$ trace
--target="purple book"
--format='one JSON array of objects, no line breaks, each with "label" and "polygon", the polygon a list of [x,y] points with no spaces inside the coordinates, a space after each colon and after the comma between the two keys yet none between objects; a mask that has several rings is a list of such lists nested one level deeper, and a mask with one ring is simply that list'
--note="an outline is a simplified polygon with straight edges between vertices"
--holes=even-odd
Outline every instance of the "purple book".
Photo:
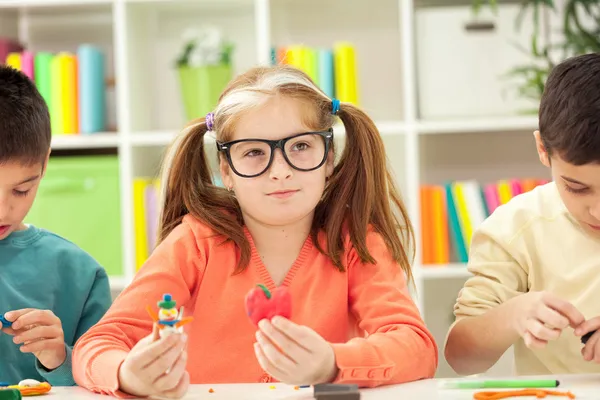
[{"label": "purple book", "polygon": [[19,43],[12,39],[3,37],[0,37],[0,64],[6,64],[6,59],[9,53],[14,52],[19,52],[23,51],[23,47]]},{"label": "purple book", "polygon": [[147,228],[148,248],[149,253],[152,253],[156,245],[157,240],[158,218],[158,197],[157,188],[155,184],[150,184],[146,186],[145,193],[145,204]]}]

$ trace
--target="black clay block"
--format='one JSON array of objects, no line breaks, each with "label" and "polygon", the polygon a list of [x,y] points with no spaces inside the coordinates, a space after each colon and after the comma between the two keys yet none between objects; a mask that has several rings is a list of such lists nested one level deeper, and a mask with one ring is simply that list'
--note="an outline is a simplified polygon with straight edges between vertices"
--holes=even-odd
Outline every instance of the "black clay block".
[{"label": "black clay block", "polygon": [[352,391],[330,391],[318,393],[315,393],[314,397],[318,400],[360,400],[360,393],[358,390]]},{"label": "black clay block", "polygon": [[588,343],[587,342],[590,338],[596,331],[592,331],[582,336],[581,341],[584,344]]},{"label": "black clay block", "polygon": [[360,393],[357,385],[331,384],[319,384],[314,386],[314,398],[318,400],[360,400]]},{"label": "black clay block", "polygon": [[358,391],[358,385],[354,384],[318,384],[314,386],[314,393],[328,392],[335,391],[333,392],[346,391]]}]

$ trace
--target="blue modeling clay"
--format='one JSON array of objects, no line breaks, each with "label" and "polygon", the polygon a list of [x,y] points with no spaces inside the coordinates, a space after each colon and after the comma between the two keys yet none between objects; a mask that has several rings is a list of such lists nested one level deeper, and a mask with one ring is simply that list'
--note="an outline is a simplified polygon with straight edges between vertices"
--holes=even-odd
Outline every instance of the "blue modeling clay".
[{"label": "blue modeling clay", "polygon": [[2,328],[8,328],[12,326],[12,322],[9,321],[4,318],[4,315],[0,315],[0,323],[2,326]]}]

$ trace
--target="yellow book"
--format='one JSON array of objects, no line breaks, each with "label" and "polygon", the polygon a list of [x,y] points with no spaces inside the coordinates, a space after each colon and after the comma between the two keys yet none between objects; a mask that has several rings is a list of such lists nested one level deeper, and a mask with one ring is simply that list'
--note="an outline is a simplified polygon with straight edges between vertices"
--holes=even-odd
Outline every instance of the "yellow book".
[{"label": "yellow book", "polygon": [[145,190],[148,184],[153,184],[151,180],[144,178],[135,178],[133,186],[134,229],[135,235],[135,247],[136,271],[140,269],[149,256],[146,215],[145,202]]},{"label": "yellow book", "polygon": [[467,252],[468,252],[470,248],[470,244],[473,233],[473,229],[471,221],[469,216],[469,212],[467,204],[463,187],[461,183],[458,182],[453,184],[453,192],[455,199],[458,217],[465,245]]},{"label": "yellow book", "polygon": [[63,92],[64,86],[62,82],[62,58],[57,55],[52,58],[50,65],[50,94],[51,102],[50,113],[52,133],[53,135],[62,134],[64,133],[63,128],[63,110],[62,112]]},{"label": "yellow book", "polygon": [[498,182],[498,191],[500,204],[505,204],[509,202],[512,198],[513,197],[512,192],[510,185],[508,181],[503,180]]},{"label": "yellow book", "polygon": [[303,46],[297,45],[288,47],[287,56],[287,64],[304,71],[304,65],[305,61],[304,52]]},{"label": "yellow book", "polygon": [[68,134],[73,134],[78,133],[78,113],[77,78],[77,60],[74,54],[62,53],[57,56],[60,58],[60,67],[61,81],[63,88],[61,95],[63,126],[63,133]]},{"label": "yellow book", "polygon": [[20,53],[12,52],[7,55],[6,61],[6,65],[7,65],[17,70],[22,70],[22,64],[21,55]]},{"label": "yellow book", "polygon": [[347,102],[358,105],[357,71],[355,49],[350,43],[337,43],[334,47],[334,66],[335,84],[336,98],[343,102]]},{"label": "yellow book", "polygon": [[305,62],[305,71],[314,82],[318,84],[319,80],[318,71],[318,61],[317,54],[315,50],[310,48],[304,48]]}]

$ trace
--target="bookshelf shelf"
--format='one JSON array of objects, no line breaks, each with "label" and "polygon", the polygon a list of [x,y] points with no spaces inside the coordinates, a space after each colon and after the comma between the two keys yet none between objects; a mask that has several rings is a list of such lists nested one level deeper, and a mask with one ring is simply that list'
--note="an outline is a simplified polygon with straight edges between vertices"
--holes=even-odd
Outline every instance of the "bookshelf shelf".
[{"label": "bookshelf shelf", "polygon": [[423,135],[430,134],[442,134],[465,133],[507,132],[524,131],[528,131],[532,132],[537,129],[538,122],[536,117],[525,116],[521,117],[515,117],[478,118],[470,119],[449,120],[435,121],[418,121],[417,128],[418,133]]},{"label": "bookshelf shelf", "polygon": [[452,264],[428,265],[420,265],[415,268],[415,276],[421,279],[429,280],[432,279],[459,278],[469,278],[472,274],[467,269],[465,264],[457,263]]},{"label": "bookshelf shelf", "polygon": [[113,276],[109,277],[109,283],[112,291],[114,292],[118,292],[123,290],[130,282],[131,281],[123,277],[111,277]]},{"label": "bookshelf shelf", "polygon": [[96,5],[112,5],[115,0],[0,0],[0,8],[42,8],[65,7],[84,7]]},{"label": "bookshelf shelf", "polygon": [[56,135],[52,137],[52,144],[51,142],[52,149],[82,149],[105,148],[109,148],[118,147],[120,142],[120,138],[118,134],[112,133],[94,133],[96,134],[84,135]]}]

